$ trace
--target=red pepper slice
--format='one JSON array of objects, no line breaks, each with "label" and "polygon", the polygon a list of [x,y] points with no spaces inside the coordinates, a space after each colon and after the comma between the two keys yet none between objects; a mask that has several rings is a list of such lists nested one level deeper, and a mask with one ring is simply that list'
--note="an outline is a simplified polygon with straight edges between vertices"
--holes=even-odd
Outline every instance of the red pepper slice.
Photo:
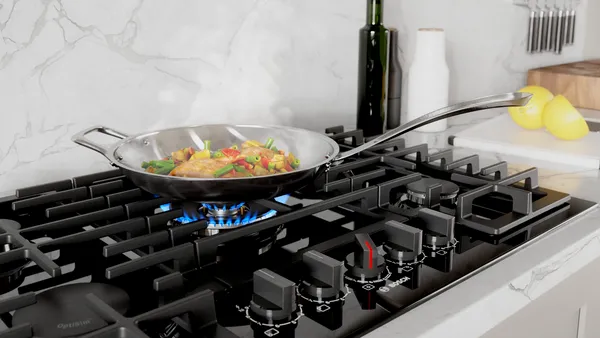
[{"label": "red pepper slice", "polygon": [[289,172],[293,171],[294,170],[287,161],[286,163],[285,161],[284,169]]},{"label": "red pepper slice", "polygon": [[233,162],[241,165],[244,166],[247,170],[251,170],[252,169],[252,165],[244,160],[245,159],[239,159]]},{"label": "red pepper slice", "polygon": [[261,160],[261,164],[266,170],[268,167],[269,162],[268,158],[264,157],[262,157]]},{"label": "red pepper slice", "polygon": [[237,157],[239,154],[240,156],[240,151],[233,149],[229,148],[225,148],[220,150],[225,156],[230,157]]}]

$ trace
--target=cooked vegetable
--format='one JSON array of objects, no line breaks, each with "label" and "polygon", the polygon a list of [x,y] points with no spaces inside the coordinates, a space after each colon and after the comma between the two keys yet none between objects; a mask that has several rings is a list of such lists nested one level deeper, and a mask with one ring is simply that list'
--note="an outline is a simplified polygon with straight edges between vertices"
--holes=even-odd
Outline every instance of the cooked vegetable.
[{"label": "cooked vegetable", "polygon": [[260,161],[261,159],[261,157],[259,156],[247,156],[245,159],[246,162],[254,164]]},{"label": "cooked vegetable", "polygon": [[214,172],[214,177],[220,177],[228,173],[233,170],[234,170],[234,166],[233,164],[229,164],[219,169]]},{"label": "cooked vegetable", "polygon": [[297,159],[294,159],[294,161],[290,163],[290,166],[295,169],[299,167],[300,163],[301,162]]},{"label": "cooked vegetable", "polygon": [[266,144],[265,142],[265,148],[269,149],[273,146],[274,140],[274,139],[270,137],[267,140]]},{"label": "cooked vegetable", "polygon": [[190,160],[203,159],[209,159],[211,156],[210,150],[207,149],[194,153],[190,159]]},{"label": "cooked vegetable", "polygon": [[228,148],[227,148],[219,150],[226,156],[229,157],[237,157],[239,154],[240,156],[240,151],[234,149]]},{"label": "cooked vegetable", "polygon": [[161,160],[152,160],[141,164],[142,168],[149,173],[182,177],[205,178],[224,178],[262,176],[290,172],[299,167],[300,162],[291,152],[286,156],[285,151],[277,149],[274,145],[274,139],[269,137],[264,145],[255,140],[249,140],[242,143],[240,148],[236,144],[211,152],[211,140],[204,140],[204,149],[198,150],[188,147],[177,150]]},{"label": "cooked vegetable", "polygon": [[168,174],[176,167],[174,161],[172,160],[160,160],[156,161],[144,162],[142,164],[142,168],[146,169],[146,171],[147,171],[158,174]]}]

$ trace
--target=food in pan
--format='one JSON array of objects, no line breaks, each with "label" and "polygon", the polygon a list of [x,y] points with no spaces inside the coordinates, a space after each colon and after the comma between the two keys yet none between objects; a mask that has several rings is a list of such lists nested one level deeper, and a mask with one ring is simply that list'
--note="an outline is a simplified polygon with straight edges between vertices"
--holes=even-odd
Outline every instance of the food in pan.
[{"label": "food in pan", "polygon": [[212,151],[210,141],[204,141],[204,149],[198,151],[192,147],[183,148],[174,152],[169,156],[160,160],[155,160],[141,163],[146,172],[163,175],[194,178],[226,178],[241,177],[264,176],[293,171],[299,167],[300,161],[290,152],[286,155],[283,150],[279,150],[273,145],[274,141],[271,137],[263,144],[254,140],[245,141],[240,148],[236,145]]}]

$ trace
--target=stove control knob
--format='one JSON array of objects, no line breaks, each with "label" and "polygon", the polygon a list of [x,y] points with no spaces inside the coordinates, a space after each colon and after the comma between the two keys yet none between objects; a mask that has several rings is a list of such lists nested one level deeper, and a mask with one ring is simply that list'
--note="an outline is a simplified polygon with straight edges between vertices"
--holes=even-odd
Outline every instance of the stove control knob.
[{"label": "stove control knob", "polygon": [[385,260],[378,252],[375,244],[368,234],[357,234],[355,237],[355,242],[356,248],[354,252],[346,256],[346,267],[353,276],[361,278],[362,280],[378,278],[385,269]]},{"label": "stove control knob", "polygon": [[418,260],[418,256],[422,253],[422,243],[423,231],[421,230],[396,221],[387,221],[384,227],[384,230],[387,237],[387,240],[383,247],[389,259],[400,262],[413,262]]},{"label": "stove control knob", "polygon": [[320,300],[338,298],[342,284],[342,262],[336,260],[314,250],[303,253],[303,261],[308,271],[308,276],[302,282],[303,285],[302,292]]},{"label": "stove control knob", "polygon": [[435,248],[448,245],[454,237],[455,217],[447,214],[427,208],[419,209],[418,217],[425,223],[424,243]]},{"label": "stove control knob", "polygon": [[297,308],[295,286],[293,282],[282,277],[267,269],[261,269],[254,272],[253,277],[253,295],[250,303],[250,307],[253,313],[266,320],[270,323],[277,321],[289,319],[292,314]]}]

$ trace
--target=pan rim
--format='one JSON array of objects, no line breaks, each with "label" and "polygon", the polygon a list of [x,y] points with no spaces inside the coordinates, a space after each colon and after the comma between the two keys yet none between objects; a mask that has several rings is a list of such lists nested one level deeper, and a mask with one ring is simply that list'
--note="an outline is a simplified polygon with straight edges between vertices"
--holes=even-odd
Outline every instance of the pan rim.
[{"label": "pan rim", "polygon": [[[159,129],[148,132],[140,133],[129,136],[117,142],[110,147],[105,155],[113,165],[118,167],[138,174],[149,175],[167,180],[175,180],[199,182],[208,181],[238,181],[262,179],[267,179],[272,177],[293,176],[303,172],[316,169],[330,162],[339,154],[340,150],[338,143],[326,135],[318,132],[307,129],[278,125],[237,124],[217,123],[219,124],[197,124],[189,126],[182,126]],[[198,178],[174,176],[162,175],[145,172],[139,168],[134,168],[121,162],[115,154],[119,148],[132,140],[174,130],[201,127],[239,127],[269,129],[283,129],[293,131],[297,131],[312,134],[322,139],[331,146],[333,150],[329,157],[308,168],[293,171],[284,173],[279,173],[263,176],[223,178]]]}]

